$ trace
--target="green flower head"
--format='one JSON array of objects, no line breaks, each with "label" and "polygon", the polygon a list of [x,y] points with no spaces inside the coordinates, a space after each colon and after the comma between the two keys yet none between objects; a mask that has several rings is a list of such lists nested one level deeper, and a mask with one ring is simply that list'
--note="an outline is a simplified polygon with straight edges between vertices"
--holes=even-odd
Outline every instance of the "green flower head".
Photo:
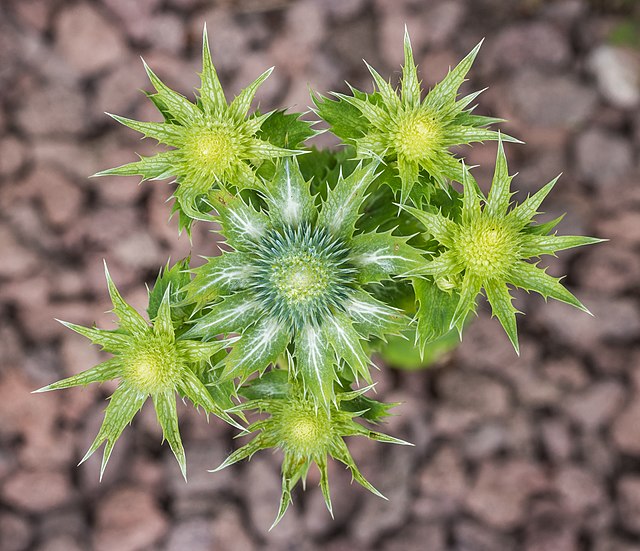
[{"label": "green flower head", "polygon": [[[600,242],[600,239],[580,236],[560,236],[550,233],[562,218],[540,225],[532,223],[539,207],[559,178],[552,181],[519,205],[511,207],[511,181],[502,142],[499,141],[495,172],[488,198],[484,198],[475,184],[465,172],[461,216],[455,220],[437,212],[429,212],[405,206],[424,226],[431,237],[440,245],[439,253],[417,270],[415,275],[430,276],[441,290],[448,292],[456,304],[450,322],[450,328],[457,327],[461,332],[465,320],[470,311],[475,310],[475,299],[483,289],[495,315],[499,320],[517,352],[518,350],[516,315],[508,285],[537,293],[564,302],[588,312],[585,306],[555,278],[547,274],[545,270],[526,260],[543,255],[554,255],[557,251]],[[418,314],[418,332],[421,333],[421,318],[428,319],[430,308],[443,308],[444,302],[435,304],[430,293],[434,286],[422,285],[418,279],[416,294],[421,304]]]},{"label": "green flower head", "polygon": [[188,298],[206,310],[186,334],[190,338],[211,339],[220,334],[242,333],[225,362],[223,376],[244,380],[256,371],[263,372],[269,364],[277,361],[292,344],[298,370],[306,389],[317,401],[326,405],[333,397],[333,386],[339,368],[346,364],[354,377],[370,381],[369,359],[360,341],[371,336],[380,337],[400,331],[407,321],[400,311],[373,297],[366,286],[417,268],[424,260],[419,251],[408,245],[407,238],[385,233],[355,233],[355,225],[368,188],[375,178],[376,163],[358,167],[347,178],[341,177],[318,207],[294,159],[282,161],[273,180],[262,192],[263,208],[258,211],[238,197],[222,191],[211,194],[212,207],[218,212],[223,234],[234,251],[209,258],[186,289]]},{"label": "green flower head", "polygon": [[[498,133],[485,127],[503,120],[471,114],[475,106],[469,107],[482,91],[470,94],[458,100],[458,91],[472,65],[482,43],[478,44],[448,75],[421,99],[422,93],[408,32],[405,28],[404,49],[405,58],[399,94],[372,66],[367,66],[373,77],[377,92],[368,94],[352,88],[352,96],[335,93],[336,102],[320,96],[316,101],[318,115],[330,124],[334,133],[355,147],[358,159],[378,159],[393,166],[401,182],[401,204],[405,203],[421,172],[425,172],[431,180],[445,187],[447,179],[462,181],[462,163],[449,151],[451,147],[487,140],[496,140]],[[509,141],[518,141],[505,135]]]},{"label": "green flower head", "polygon": [[[249,111],[258,87],[267,79],[273,69],[267,70],[228,104],[211,58],[205,26],[203,39],[201,85],[195,104],[165,85],[145,63],[145,68],[156,92],[147,96],[161,112],[166,120],[162,123],[137,121],[115,115],[110,115],[119,122],[173,149],[150,157],[141,157],[139,161],[99,172],[96,176],[115,175],[140,175],[145,179],[157,180],[173,177],[178,185],[174,195],[177,200],[175,207],[182,215],[181,227],[189,227],[190,219],[207,219],[199,206],[199,199],[214,187],[233,186],[237,188],[258,187],[259,181],[254,169],[262,162],[298,152],[278,146],[260,137],[260,131],[265,122],[272,114],[282,119],[282,112],[249,115]],[[304,138],[315,133],[311,131]]]},{"label": "green flower head", "polygon": [[265,378],[269,379],[269,397],[254,399],[237,406],[238,411],[256,410],[261,413],[267,413],[269,417],[254,423],[247,428],[248,432],[257,432],[256,436],[248,443],[231,454],[215,471],[225,468],[251,456],[259,450],[274,448],[284,451],[282,467],[282,492],[280,506],[272,528],[281,520],[291,502],[291,492],[301,478],[305,480],[311,464],[315,463],[320,472],[320,485],[327,508],[333,516],[328,479],[328,460],[329,456],[344,464],[350,471],[354,480],[376,495],[385,498],[362,476],[343,438],[350,436],[364,436],[373,440],[404,445],[412,445],[404,441],[369,429],[354,419],[365,413],[351,407],[351,401],[357,403],[371,387],[336,394],[335,400],[328,409],[318,408],[315,402],[305,395],[301,387],[294,381],[286,383],[287,374],[283,371],[269,372]]},{"label": "green flower head", "polygon": [[104,264],[109,291],[119,323],[118,330],[103,330],[62,322],[65,326],[86,337],[113,355],[111,359],[79,374],[49,385],[36,392],[43,392],[119,379],[119,385],[111,397],[105,412],[105,418],[98,434],[82,462],[88,458],[105,442],[100,478],[102,476],[116,441],[150,395],[164,436],[168,442],[180,466],[182,474],[186,477],[186,459],[179,432],[176,405],[176,394],[188,399],[197,407],[202,406],[206,412],[211,412],[233,425],[241,428],[214,400],[211,394],[195,373],[207,365],[211,357],[229,345],[230,341],[219,340],[206,343],[176,337],[171,314],[170,289],[166,290],[157,310],[152,326],[121,297]]}]

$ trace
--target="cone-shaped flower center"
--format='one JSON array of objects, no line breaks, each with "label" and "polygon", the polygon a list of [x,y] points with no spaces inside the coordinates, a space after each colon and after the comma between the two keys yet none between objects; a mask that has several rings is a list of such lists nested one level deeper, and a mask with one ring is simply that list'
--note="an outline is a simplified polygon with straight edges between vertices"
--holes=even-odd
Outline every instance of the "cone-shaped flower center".
[{"label": "cone-shaped flower center", "polygon": [[427,114],[421,113],[410,113],[404,119],[399,122],[395,137],[395,144],[397,152],[410,161],[423,161],[427,159],[431,156],[433,150],[437,148],[442,131],[440,124]]},{"label": "cone-shaped flower center", "polygon": [[174,388],[180,374],[180,360],[176,352],[174,343],[168,340],[154,335],[150,336],[130,351],[125,360],[125,377],[128,382],[142,392],[151,394]]},{"label": "cone-shaped flower center", "polygon": [[321,319],[333,308],[340,308],[349,290],[349,284],[352,278],[352,270],[346,264],[347,252],[323,230],[313,230],[308,226],[295,229],[287,226],[282,232],[272,231],[259,246],[258,254],[260,258],[255,276],[265,310],[295,327],[300,327],[308,323]]},{"label": "cone-shaped flower center", "polygon": [[460,260],[468,270],[481,277],[489,278],[501,275],[518,259],[518,236],[509,228],[489,219],[483,219],[469,226],[462,228],[456,242],[456,249]]},{"label": "cone-shaped flower center", "polygon": [[202,129],[194,133],[187,142],[185,148],[185,153],[188,159],[195,167],[208,174],[215,175],[223,175],[225,171],[229,168],[235,159],[236,155],[236,149],[234,146],[234,141],[228,129],[222,127],[213,129]]},{"label": "cone-shaped flower center", "polygon": [[331,439],[332,430],[330,417],[327,411],[322,408],[317,408],[312,401],[301,398],[297,400],[291,400],[283,410],[274,417],[274,421],[278,422],[284,449],[308,457],[314,454],[323,452]]},{"label": "cone-shaped flower center", "polygon": [[324,259],[303,250],[280,259],[274,263],[272,274],[272,281],[283,300],[293,307],[299,304],[307,303],[319,298],[327,291],[332,279],[333,266]]}]

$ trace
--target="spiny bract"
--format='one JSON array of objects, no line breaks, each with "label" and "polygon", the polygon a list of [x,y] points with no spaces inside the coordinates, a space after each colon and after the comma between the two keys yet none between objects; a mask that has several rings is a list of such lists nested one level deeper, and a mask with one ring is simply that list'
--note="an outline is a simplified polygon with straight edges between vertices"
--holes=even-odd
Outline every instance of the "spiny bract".
[{"label": "spiny bract", "polygon": [[265,378],[271,379],[270,397],[250,400],[237,407],[238,412],[256,410],[261,413],[268,413],[269,417],[254,423],[248,427],[247,432],[257,432],[256,436],[248,443],[234,452],[215,470],[219,470],[251,457],[257,451],[269,448],[277,448],[284,452],[282,467],[282,492],[279,510],[272,527],[279,522],[291,502],[291,492],[300,479],[305,480],[311,464],[315,463],[320,472],[320,485],[327,508],[333,516],[329,487],[327,462],[329,456],[343,463],[350,471],[354,480],[376,495],[383,497],[362,475],[348,449],[344,438],[350,436],[363,436],[377,441],[405,445],[412,445],[404,441],[370,429],[354,420],[365,412],[347,408],[349,402],[357,401],[370,387],[352,391],[336,393],[335,400],[328,409],[317,407],[316,403],[305,394],[302,388],[296,381],[282,382],[281,374],[286,381],[286,373],[281,370],[267,373]]},{"label": "spiny bract", "polygon": [[[482,91],[473,93],[457,100],[458,91],[472,65],[482,43],[478,44],[456,67],[421,100],[422,93],[408,32],[405,27],[404,48],[404,63],[399,94],[377,71],[367,64],[378,91],[371,95],[352,88],[352,96],[334,93],[339,101],[331,101],[321,96],[316,101],[318,115],[332,125],[332,131],[347,142],[355,145],[357,159],[377,159],[393,165],[401,181],[401,203],[405,204],[412,189],[419,180],[420,171],[424,170],[432,180],[445,187],[448,179],[460,182],[462,177],[461,161],[448,151],[451,147],[480,141],[497,139],[498,133],[485,127],[503,120],[471,114],[475,107],[468,108]],[[356,116],[347,117],[350,108],[356,110]],[[354,123],[344,128],[345,118]],[[505,135],[507,140],[518,141]]]},{"label": "spiny bract", "polygon": [[[440,213],[406,207],[425,227],[429,235],[441,245],[440,252],[413,273],[430,276],[440,288],[449,292],[456,290],[455,300],[457,304],[450,320],[450,328],[457,327],[461,333],[466,316],[476,308],[476,297],[483,288],[494,315],[498,318],[517,352],[518,346],[516,319],[508,284],[564,302],[588,312],[585,306],[555,278],[547,274],[545,270],[525,260],[543,255],[554,255],[557,251],[600,242],[600,239],[580,236],[560,236],[550,233],[561,219],[538,225],[533,224],[537,210],[558,179],[552,181],[522,203],[510,209],[512,195],[510,188],[512,177],[508,173],[506,157],[501,140],[499,140],[495,172],[488,198],[482,197],[475,183],[465,177],[462,212],[459,220],[454,220]],[[418,316],[419,329],[421,315],[429,316],[425,311],[434,305],[417,291],[421,306]]]},{"label": "spiny bract", "polygon": [[353,234],[367,188],[375,180],[377,163],[357,168],[346,178],[340,178],[334,189],[328,189],[320,210],[294,159],[282,161],[273,180],[262,192],[266,210],[256,210],[238,197],[221,191],[211,194],[212,205],[218,213],[227,243],[236,250],[208,259],[206,264],[195,270],[196,276],[187,289],[189,299],[208,309],[186,334],[191,338],[211,339],[220,334],[243,333],[224,362],[223,376],[245,379],[255,372],[262,372],[284,354],[293,341],[296,365],[306,389],[317,402],[326,405],[333,397],[333,387],[341,361],[348,365],[354,377],[370,381],[369,358],[360,340],[398,332],[409,322],[400,311],[374,298],[365,286],[417,268],[425,261],[420,252],[407,244],[407,238],[394,236],[391,232]]},{"label": "spiny bract", "polygon": [[[165,117],[165,122],[142,122],[115,115],[110,115],[117,121],[174,149],[148,157],[141,157],[139,161],[99,172],[96,176],[119,175],[140,175],[145,180],[156,180],[174,177],[178,186],[174,194],[177,201],[174,209],[182,212],[181,225],[188,228],[192,219],[207,219],[197,200],[213,188],[232,186],[237,188],[258,187],[260,181],[254,171],[262,162],[297,153],[293,150],[277,146],[259,136],[262,126],[272,113],[248,115],[258,87],[267,79],[273,69],[267,70],[228,104],[212,61],[205,27],[203,35],[201,86],[195,104],[165,85],[145,63],[145,69],[156,92],[147,96]],[[274,112],[278,116],[282,116],[282,112]],[[305,137],[315,133],[311,130]]]},{"label": "spiny bract", "polygon": [[122,298],[111,278],[105,264],[105,269],[109,292],[114,307],[113,311],[119,319],[119,327],[116,331],[85,327],[66,322],[61,322],[67,327],[86,337],[114,356],[110,359],[86,371],[47,386],[36,392],[43,392],[119,379],[118,387],[110,399],[100,431],[82,461],[86,460],[105,442],[101,471],[101,479],[117,439],[146,401],[151,396],[164,437],[168,442],[180,466],[181,471],[186,478],[186,459],[179,432],[176,405],[176,393],[190,400],[194,405],[214,414],[237,427],[241,428],[214,400],[212,396],[196,374],[202,364],[207,363],[212,356],[229,345],[230,341],[217,340],[208,343],[177,338],[174,330],[169,299],[170,289],[165,292],[152,326]]}]

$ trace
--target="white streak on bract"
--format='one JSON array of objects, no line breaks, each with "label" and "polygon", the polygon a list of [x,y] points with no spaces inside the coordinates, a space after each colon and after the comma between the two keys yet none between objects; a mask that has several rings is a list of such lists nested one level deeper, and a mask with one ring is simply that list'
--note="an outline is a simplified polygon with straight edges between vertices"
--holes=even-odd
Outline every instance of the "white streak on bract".
[{"label": "white streak on bract", "polygon": [[384,321],[393,311],[392,309],[383,307],[378,305],[364,302],[356,299],[352,299],[349,308],[352,314],[365,321],[370,321],[373,317]]},{"label": "white streak on bract", "polygon": [[418,263],[417,259],[410,259],[400,255],[388,254],[382,254],[389,250],[388,246],[379,249],[374,252],[362,254],[356,257],[356,261],[358,261],[362,264],[376,264],[382,266],[386,271],[390,271],[394,269],[395,265],[394,261],[397,260]]},{"label": "white streak on bract", "polygon": [[253,222],[247,214],[244,215],[244,217],[238,212],[234,210],[230,210],[229,213],[235,226],[240,232],[248,235],[254,238],[261,237],[264,228],[257,225]]},{"label": "white streak on bract", "polygon": [[300,203],[296,200],[292,186],[289,161],[285,163],[286,180],[286,191],[285,206],[283,210],[283,217],[290,223],[294,223],[298,222],[300,210]]},{"label": "white streak on bract", "polygon": [[276,320],[267,320],[259,332],[256,333],[250,342],[254,345],[250,353],[244,357],[244,360],[248,362],[255,355],[262,352],[268,348],[281,328]]},{"label": "white streak on bract", "polygon": [[257,307],[258,303],[251,301],[247,301],[235,307],[233,307],[226,311],[223,315],[216,319],[208,322],[202,325],[197,326],[201,329],[205,329],[213,325],[228,321],[228,320],[245,312],[255,307]]},{"label": "white streak on bract", "polygon": [[309,363],[313,370],[318,381],[320,390],[322,396],[326,401],[320,370],[320,356],[321,356],[318,344],[318,340],[321,336],[316,329],[316,328],[311,325],[307,325],[305,328],[305,333],[304,337],[306,341],[308,353]]},{"label": "white streak on bract", "polygon": [[208,280],[206,284],[200,286],[198,290],[205,290],[212,286],[214,286],[223,281],[227,282],[231,282],[235,280],[240,279],[247,275],[250,271],[250,266],[229,266],[231,267],[226,267],[219,270],[214,278]]},{"label": "white streak on bract", "polygon": [[358,360],[361,367],[367,367],[361,360],[360,356],[353,345],[351,340],[342,326],[335,317],[331,317],[329,321],[333,326],[336,332],[336,335],[343,345],[347,347]]}]

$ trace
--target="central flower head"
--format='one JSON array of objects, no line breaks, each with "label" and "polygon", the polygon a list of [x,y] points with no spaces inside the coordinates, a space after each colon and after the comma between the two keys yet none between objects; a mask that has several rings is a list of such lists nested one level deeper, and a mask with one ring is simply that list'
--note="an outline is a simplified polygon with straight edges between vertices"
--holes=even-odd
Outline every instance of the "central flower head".
[{"label": "central flower head", "polygon": [[486,218],[479,220],[472,224],[461,229],[460,234],[456,242],[456,251],[461,262],[469,271],[483,278],[489,278],[501,275],[518,260],[519,247],[517,234],[509,228],[495,220]]},{"label": "central flower head", "polygon": [[315,230],[307,225],[295,229],[287,226],[283,231],[272,230],[262,242],[258,251],[259,258],[258,269],[254,275],[265,309],[295,327],[300,327],[314,320],[321,319],[331,308],[340,308],[349,291],[352,271],[346,264],[347,253],[340,242],[333,239],[323,230]]},{"label": "central flower head", "polygon": [[150,334],[147,339],[134,346],[126,356],[124,377],[130,384],[143,393],[150,394],[173,389],[180,376],[181,362],[176,351],[174,343],[165,338]]},{"label": "central flower head", "polygon": [[188,139],[184,149],[187,160],[203,173],[213,177],[223,177],[236,160],[237,152],[233,136],[229,129],[220,126],[215,128],[201,128],[194,131]]},{"label": "central flower head", "polygon": [[273,420],[279,429],[281,441],[285,450],[307,457],[320,453],[326,452],[326,448],[332,436],[331,418],[327,410],[323,408],[317,408],[312,400],[307,400],[303,398],[287,401],[285,408],[273,415]]},{"label": "central flower head", "polygon": [[309,303],[319,298],[327,291],[332,279],[333,266],[324,259],[317,256],[306,250],[302,249],[278,260],[273,265],[271,281],[280,295],[290,306],[294,307],[299,304]]},{"label": "central flower head", "polygon": [[404,118],[399,121],[395,135],[394,144],[397,152],[410,161],[424,161],[430,158],[437,149],[442,132],[441,125],[432,117],[427,113],[421,111],[408,113]]}]

